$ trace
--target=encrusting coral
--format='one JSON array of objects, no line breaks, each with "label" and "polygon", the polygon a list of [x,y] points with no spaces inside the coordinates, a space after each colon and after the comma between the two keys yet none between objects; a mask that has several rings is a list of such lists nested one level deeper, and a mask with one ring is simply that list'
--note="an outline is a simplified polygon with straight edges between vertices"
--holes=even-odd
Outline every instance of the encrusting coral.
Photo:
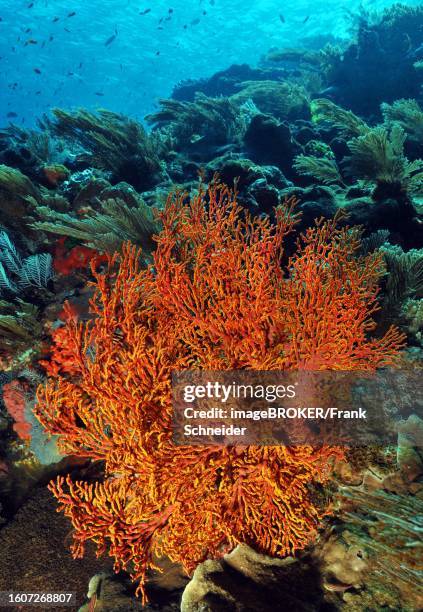
[{"label": "encrusting coral", "polygon": [[60,164],[50,164],[42,167],[42,170],[49,184],[55,187],[57,186],[68,178],[69,178],[70,172],[64,165]]},{"label": "encrusting coral", "polygon": [[383,264],[381,254],[359,255],[359,230],[337,227],[337,220],[320,222],[299,239],[296,253],[285,261],[285,243],[297,220],[292,199],[276,209],[276,221],[251,217],[237,205],[236,194],[216,181],[190,199],[182,192],[170,195],[160,217],[163,228],[155,239],[157,245],[151,265],[143,269],[137,248],[126,244],[122,254],[111,257],[106,272],[93,269],[95,293],[91,301],[92,319],[83,324],[70,315],[60,338],[56,338],[55,357],[59,367],[62,348],[67,367],[72,366],[72,378],[60,373],[38,389],[37,417],[49,433],[58,435],[59,451],[104,462],[104,480],[95,484],[61,477],[49,486],[74,526],[73,555],[81,557],[88,539],[115,558],[115,569],[129,568],[144,598],[147,569],[154,568],[157,557],[167,556],[190,573],[206,558],[218,558],[241,542],[272,556],[285,556],[310,544],[328,508],[312,486],[330,479],[331,460],[344,455],[339,447],[270,447],[248,446],[222,447],[176,446],[172,441],[171,371],[191,369],[330,369],[369,370],[395,363],[404,337],[393,327],[381,338],[369,338]]},{"label": "encrusting coral", "polygon": [[31,424],[27,422],[25,415],[25,390],[16,380],[4,385],[2,390],[3,394],[3,402],[9,414],[14,419],[13,429],[21,439],[30,439]]}]

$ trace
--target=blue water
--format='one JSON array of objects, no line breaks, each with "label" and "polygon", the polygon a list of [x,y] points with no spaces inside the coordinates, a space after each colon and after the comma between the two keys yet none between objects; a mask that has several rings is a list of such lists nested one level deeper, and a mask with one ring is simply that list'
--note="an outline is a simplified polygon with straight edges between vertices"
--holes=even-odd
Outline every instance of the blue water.
[{"label": "blue water", "polygon": [[[254,67],[269,48],[313,44],[313,38],[323,36],[343,39],[351,35],[351,12],[356,14],[361,6],[374,12],[393,4],[384,0],[361,2],[357,1],[319,0],[312,3],[303,0],[191,0],[0,0],[0,85],[1,89],[0,126],[8,122],[7,113],[16,113],[13,122],[27,126],[53,107],[71,108],[81,106],[94,109],[101,107],[128,114],[141,119],[155,108],[160,97],[169,97],[174,85],[181,80],[208,76],[235,63],[247,63]],[[416,7],[421,2],[410,0],[402,3]]]}]

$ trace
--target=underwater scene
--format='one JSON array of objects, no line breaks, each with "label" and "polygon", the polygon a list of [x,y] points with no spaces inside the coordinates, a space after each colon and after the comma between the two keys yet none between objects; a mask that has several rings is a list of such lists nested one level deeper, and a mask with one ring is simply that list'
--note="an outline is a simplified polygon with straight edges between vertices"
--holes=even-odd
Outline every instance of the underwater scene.
[{"label": "underwater scene", "polygon": [[423,610],[423,7],[418,1],[356,0],[243,0],[0,0],[0,610],[220,612],[413,612]]}]

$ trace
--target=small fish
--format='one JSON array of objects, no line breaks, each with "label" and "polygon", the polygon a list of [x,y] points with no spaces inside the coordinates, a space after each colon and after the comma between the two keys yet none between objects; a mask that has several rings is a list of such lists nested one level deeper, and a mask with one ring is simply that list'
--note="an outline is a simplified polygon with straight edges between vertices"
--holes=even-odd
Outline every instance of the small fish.
[{"label": "small fish", "polygon": [[100,92],[95,92],[95,95],[101,97],[105,95],[104,93]]},{"label": "small fish", "polygon": [[330,98],[336,95],[339,91],[339,87],[335,86],[330,86],[319,92],[318,91],[318,96],[321,97],[326,97]]},{"label": "small fish", "polygon": [[71,33],[71,30],[65,27],[64,30],[65,31],[69,33]]},{"label": "small fish", "polygon": [[216,152],[220,154],[218,155],[222,154],[226,153],[226,152],[234,150],[235,147],[236,149],[236,145],[234,144],[227,144],[229,145],[224,145],[220,147],[216,148]]},{"label": "small fish", "polygon": [[147,8],[149,9],[145,9],[145,10],[140,12],[139,14],[142,16],[143,16],[151,12],[151,8]]},{"label": "small fish", "polygon": [[407,45],[407,53],[409,53],[410,52],[412,48],[412,44],[410,36],[406,33],[405,33],[404,37]]},{"label": "small fish", "polygon": [[416,59],[423,55],[423,43],[415,49],[409,49],[411,50],[407,53],[406,58],[411,59]]},{"label": "small fish", "polygon": [[54,23],[58,22],[60,18],[56,16],[57,17],[54,17],[52,21],[54,22],[52,23]]},{"label": "small fish", "polygon": [[195,19],[191,21],[191,26],[194,26],[199,24],[200,23],[200,19],[198,18]]},{"label": "small fish", "polygon": [[158,56],[160,55],[160,51],[157,51],[155,55]]},{"label": "small fish", "polygon": [[286,22],[285,18],[283,14],[279,14],[279,18],[282,23],[286,23]]},{"label": "small fish", "polygon": [[307,23],[310,17],[310,15],[309,15],[307,16],[306,16],[302,23],[304,24]]},{"label": "small fish", "polygon": [[115,33],[106,40],[104,44],[106,45],[104,46],[108,46],[112,44],[116,38],[117,37],[117,33]]},{"label": "small fish", "polygon": [[33,69],[36,74],[41,74],[41,70],[39,68],[35,68]]},{"label": "small fish", "polygon": [[53,35],[50,35],[49,38],[49,42],[52,42],[54,39]]},{"label": "small fish", "polygon": [[76,11],[72,11],[74,12],[70,12],[67,16],[69,18],[70,18],[76,15]]},{"label": "small fish", "polygon": [[27,40],[25,44],[28,45],[34,45],[38,44],[38,41],[34,39],[31,39]]},{"label": "small fish", "polygon": [[30,33],[31,32],[31,28],[27,28],[25,31],[25,33]]},{"label": "small fish", "polygon": [[35,95],[40,95],[41,94],[41,90],[39,90],[35,92]]},{"label": "small fish", "polygon": [[6,116],[8,117],[6,118],[16,118],[18,116],[16,112],[10,111],[12,112],[8,112]]},{"label": "small fish", "polygon": [[169,8],[168,13],[171,14],[175,11],[171,8]]},{"label": "small fish", "polygon": [[352,584],[344,583],[332,583],[324,582],[323,587],[327,590],[333,592],[344,592],[349,589],[353,587],[353,585]]},{"label": "small fish", "polygon": [[34,2],[32,2],[26,7],[29,9],[30,9],[34,6]]},{"label": "small fish", "polygon": [[207,11],[204,10],[202,14],[204,16],[208,15],[207,14]]}]

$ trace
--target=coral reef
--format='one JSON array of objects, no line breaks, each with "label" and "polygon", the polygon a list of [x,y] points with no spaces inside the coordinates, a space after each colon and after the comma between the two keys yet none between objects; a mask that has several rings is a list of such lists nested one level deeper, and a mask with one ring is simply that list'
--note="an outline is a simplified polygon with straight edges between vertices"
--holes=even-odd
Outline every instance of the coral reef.
[{"label": "coral reef", "polygon": [[201,157],[202,150],[240,142],[248,124],[249,109],[247,107],[243,113],[240,108],[241,104],[229,98],[210,98],[198,93],[194,102],[188,102],[169,99],[160,101],[161,109],[157,112],[147,116],[146,120],[161,131],[153,131],[153,134],[164,133],[171,141],[177,150],[188,151]]},{"label": "coral reef", "polygon": [[137,189],[147,189],[160,180],[162,169],[159,155],[163,149],[163,144],[152,135],[147,134],[141,124],[124,116],[104,110],[94,114],[82,109],[73,113],[58,109],[54,109],[54,120],[48,123],[48,127],[52,133],[64,139],[79,144],[86,152],[81,151],[79,157],[80,161],[98,168],[107,170],[111,172],[115,182],[126,181],[131,182]]},{"label": "coral reef", "polygon": [[133,562],[133,579],[140,581],[139,592],[145,595],[144,583],[147,569],[154,566],[154,557],[165,555],[191,572],[203,558],[219,556],[242,541],[270,555],[284,556],[310,543],[326,510],[307,493],[310,484],[328,480],[331,457],[343,456],[338,448],[233,447],[223,448],[176,447],[171,440],[170,370],[196,367],[212,369],[285,369],[309,367],[320,369],[370,369],[395,362],[404,338],[392,327],[383,338],[370,338],[378,281],[383,270],[381,255],[354,256],[359,244],[357,231],[336,228],[336,221],[319,224],[302,237],[295,255],[286,264],[286,278],[280,267],[286,236],[292,232],[296,217],[290,201],[278,208],[276,223],[242,214],[233,192],[216,182],[187,202],[185,194],[171,194],[161,215],[162,227],[151,267],[140,269],[138,250],[126,245],[120,263],[114,256],[106,273],[95,273],[97,290],[90,304],[94,318],[81,326],[70,316],[64,330],[63,348],[72,368],[72,378],[58,375],[38,390],[37,416],[48,432],[58,435],[60,451],[106,461],[104,482],[93,484],[61,477],[50,487],[75,529],[73,555],[82,556],[87,539],[96,542],[99,552],[110,551],[118,570]]},{"label": "coral reef", "polygon": [[352,112],[344,109],[330,100],[323,98],[318,99],[314,99],[311,104],[312,120],[317,123],[326,122],[337,128],[343,137],[359,136],[364,134],[368,131],[369,127],[362,119]]},{"label": "coral reef", "polygon": [[298,611],[317,612],[324,604],[324,594],[319,583],[320,575],[311,565],[290,557],[283,559],[275,559],[258,554],[250,548],[241,544],[220,560],[208,560],[199,565],[195,571],[192,579],[183,592],[181,603],[181,612],[194,612],[199,609],[220,612],[241,610],[247,612],[258,610],[262,612],[270,612],[275,609],[275,602],[282,602],[286,609]]},{"label": "coral reef", "polygon": [[384,257],[388,273],[384,285],[384,292],[382,302],[381,318],[386,322],[393,323],[399,323],[407,333],[409,344],[421,346],[421,319],[423,292],[423,249],[405,252],[398,246],[383,244],[378,248]]},{"label": "coral reef", "polygon": [[96,266],[107,261],[107,257],[104,255],[99,255],[98,251],[92,248],[79,245],[73,247],[69,250],[66,244],[66,237],[63,237],[57,240],[55,248],[54,266],[54,270],[59,273],[65,275],[70,274],[76,270],[87,269],[92,261]]},{"label": "coral reef", "polygon": [[274,165],[280,168],[288,178],[292,178],[292,161],[294,156],[302,150],[294,138],[290,127],[287,123],[279,121],[270,115],[257,114],[252,119],[245,134],[244,141],[250,158],[256,163],[270,165]]},{"label": "coral reef", "polygon": [[230,99],[241,104],[252,100],[260,112],[265,114],[269,114],[281,121],[285,120],[308,119],[310,116],[309,103],[307,93],[303,87],[289,82],[280,82],[261,80],[263,81],[248,81],[244,82],[239,85],[240,91],[232,96]]},{"label": "coral reef", "polygon": [[36,255],[32,255],[24,259],[20,255],[6,232],[0,232],[0,290],[10,294],[15,294],[24,289],[31,287],[41,288],[46,288],[53,277],[52,262],[52,258],[50,254],[46,253]]},{"label": "coral reef", "polygon": [[[414,496],[395,494],[385,491],[365,491],[350,488],[343,491],[340,501],[342,505],[341,514],[345,523],[342,539],[351,553],[354,549],[358,552],[355,571],[355,580],[365,581],[367,588],[356,593],[347,591],[343,597],[348,609],[372,605],[372,601],[381,608],[386,607],[391,609],[419,609],[423,603],[423,591],[419,579],[421,572],[421,563],[418,552],[421,547],[420,536],[422,525],[423,508],[421,500]],[[336,577],[339,582],[349,585],[351,578],[344,574],[339,574],[339,568]],[[332,566],[328,565],[327,570],[334,577],[335,565],[332,561]],[[358,570],[361,565],[361,579]],[[326,563],[330,560],[326,554]],[[405,608],[401,602],[407,602]]]},{"label": "coral reef", "polygon": [[408,333],[415,340],[416,344],[423,346],[423,299],[413,299],[409,298],[403,304],[401,312],[402,315],[408,323]]},{"label": "coral reef", "polygon": [[56,164],[52,165],[46,165],[41,168],[47,180],[52,186],[56,186],[67,179],[70,175],[70,171],[62,164]]},{"label": "coral reef", "polygon": [[381,106],[382,112],[384,119],[387,124],[399,124],[406,133],[409,139],[418,143],[421,143],[423,136],[423,113],[417,101],[412,99],[401,99],[396,101],[391,105],[384,102]]},{"label": "coral reef", "polygon": [[314,177],[324,184],[339,183],[344,183],[335,160],[322,157],[300,155],[295,158],[294,167],[299,174],[308,175]]},{"label": "coral reef", "polygon": [[158,230],[158,225],[154,220],[152,211],[140,197],[137,201],[135,206],[128,206],[125,201],[119,198],[101,200],[101,207],[99,211],[88,209],[83,216],[77,217],[55,211],[48,207],[38,207],[37,212],[46,221],[38,221],[33,224],[34,228],[60,235],[75,238],[96,251],[112,253],[120,248],[123,242],[130,241],[135,244],[142,246],[146,253],[150,252],[152,248],[151,236]]},{"label": "coral reef", "polygon": [[36,199],[38,194],[37,190],[30,180],[18,170],[9,167],[4,165],[0,165],[0,189],[5,191],[11,195],[23,198],[30,196]]},{"label": "coral reef", "polygon": [[[400,98],[415,98],[419,97],[422,78],[414,64],[418,56],[418,50],[421,43],[421,27],[423,23],[423,11],[421,7],[410,7],[395,3],[375,19],[363,11],[358,15],[356,39],[345,49],[340,49],[338,54],[333,54],[328,67],[326,85],[331,91],[336,102],[347,106],[354,112],[366,116],[378,113],[381,102],[390,103]],[[381,74],[387,75],[384,79],[379,78]]]},{"label": "coral reef", "polygon": [[14,420],[13,428],[20,438],[29,440],[30,436],[31,425],[26,421],[25,414],[25,391],[20,386],[18,381],[13,381],[4,385],[3,386],[3,402],[9,414]]},{"label": "coral reef", "polygon": [[36,344],[36,337],[40,338],[41,328],[38,318],[38,310],[37,306],[19,299],[12,302],[0,300],[0,328],[1,332],[0,349],[0,356],[5,357],[12,354],[16,357],[25,355],[26,351],[32,349]]},{"label": "coral reef", "polygon": [[39,123],[40,131],[36,130],[28,130],[13,124],[0,130],[1,156],[5,163],[13,166],[16,164],[27,163],[29,169],[32,165],[43,164],[48,165],[59,161],[60,157],[63,152],[64,144],[59,140],[55,139],[49,131],[46,124],[41,120]]},{"label": "coral reef", "polygon": [[201,93],[209,97],[217,98],[221,96],[228,97],[238,92],[241,83],[249,81],[261,81],[266,80],[283,81],[290,73],[288,70],[276,68],[253,68],[246,64],[235,64],[226,69],[218,72],[207,79],[189,80],[178,83],[174,88],[172,94],[172,99],[183,101],[194,101],[197,93]]},{"label": "coral reef", "polygon": [[[399,439],[387,447],[178,446],[172,437],[171,375],[174,370],[350,370],[371,372],[389,413],[389,366],[421,371],[423,355],[423,83],[422,8],[396,4],[379,14],[361,7],[348,12],[351,30],[348,40],[322,33],[303,36],[297,47],[270,48],[257,67],[235,64],[207,78],[180,82],[141,124],[135,117],[105,110],[57,108],[34,124],[8,107],[7,119],[19,122],[0,129],[0,524],[0,585],[3,590],[75,590],[81,610],[178,610],[209,610],[387,610],[406,612],[423,608],[418,565],[423,464],[420,389],[402,394],[402,420],[393,424]],[[368,410],[375,398],[364,384],[353,398]],[[126,107],[139,114],[144,93],[135,89]],[[314,33],[315,15],[309,14],[300,28]],[[49,480],[60,514],[53,516],[54,502],[43,489]],[[292,27],[289,15],[276,15],[278,28]],[[93,563],[93,549],[114,559]],[[171,9],[157,29],[173,23]],[[59,96],[48,104],[68,104],[71,100]],[[121,26],[113,53],[124,38]],[[67,550],[73,533],[73,561]],[[272,27],[276,39],[291,44]],[[51,43],[39,40],[45,54]]]},{"label": "coral reef", "polygon": [[423,194],[423,161],[419,159],[409,162],[404,155],[405,134],[401,127],[394,125],[389,132],[380,126],[370,130],[364,135],[351,139],[348,143],[351,152],[351,156],[347,158],[349,166],[349,171],[352,175],[378,184],[380,189],[386,194],[384,185],[398,185],[412,196],[418,196]]},{"label": "coral reef", "polygon": [[[406,135],[400,121],[391,119],[390,127],[382,126],[370,127],[350,111],[346,111],[329,100],[321,99],[313,101],[313,119],[318,123],[322,122],[335,127],[344,138],[351,138],[345,142],[350,155],[343,155],[342,162],[349,174],[359,180],[374,183],[378,186],[374,193],[375,198],[401,197],[401,191],[412,196],[421,196],[423,192],[423,161],[417,158],[410,162],[405,156],[404,147]],[[334,159],[337,155],[332,153],[332,160],[322,157],[301,155],[296,158],[295,165],[299,173],[310,175],[325,183],[344,182],[341,173]],[[410,129],[409,123],[405,126]]]},{"label": "coral reef", "polygon": [[5,358],[12,353],[14,359],[20,362],[31,357],[37,350],[42,333],[42,326],[40,322],[40,307],[46,304],[52,296],[51,290],[53,277],[52,256],[48,253],[30,255],[24,258],[14,245],[6,231],[0,231],[0,299],[0,357]]}]

